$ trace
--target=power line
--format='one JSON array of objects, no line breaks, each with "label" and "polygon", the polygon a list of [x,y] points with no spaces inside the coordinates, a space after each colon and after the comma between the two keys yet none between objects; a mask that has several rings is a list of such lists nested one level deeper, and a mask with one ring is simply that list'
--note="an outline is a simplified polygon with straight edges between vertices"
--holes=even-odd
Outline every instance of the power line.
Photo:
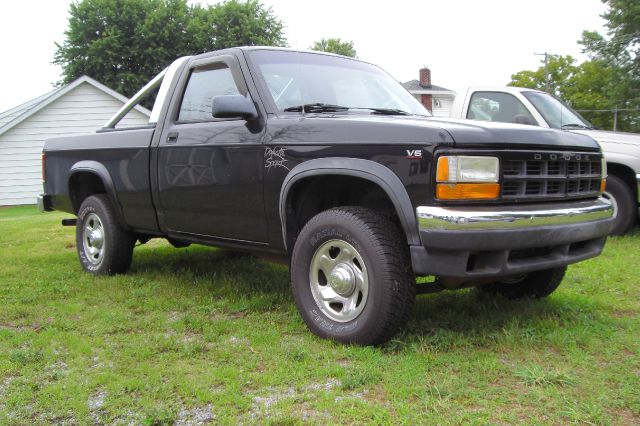
[{"label": "power line", "polygon": [[577,112],[606,112],[625,111],[631,111],[640,112],[640,108],[626,109],[619,109],[615,108],[617,109],[576,109]]}]

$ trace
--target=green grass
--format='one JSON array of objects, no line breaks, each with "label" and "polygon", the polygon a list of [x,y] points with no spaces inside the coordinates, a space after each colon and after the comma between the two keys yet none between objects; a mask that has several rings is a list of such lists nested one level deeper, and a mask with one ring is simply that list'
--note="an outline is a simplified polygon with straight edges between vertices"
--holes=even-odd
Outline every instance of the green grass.
[{"label": "green grass", "polygon": [[114,277],[94,277],[82,272],[75,254],[73,229],[60,226],[61,213],[39,214],[33,207],[0,208],[0,424],[167,424],[203,421],[225,424],[371,423],[380,424],[489,424],[538,423],[640,424],[640,234],[610,239],[601,257],[572,266],[560,289],[546,300],[517,302],[487,298],[472,290],[420,296],[408,328],[383,348],[345,346],[316,338],[308,331],[296,311],[289,289],[288,273],[284,267],[226,251],[194,246],[180,250],[155,240],[135,250],[131,273]]}]

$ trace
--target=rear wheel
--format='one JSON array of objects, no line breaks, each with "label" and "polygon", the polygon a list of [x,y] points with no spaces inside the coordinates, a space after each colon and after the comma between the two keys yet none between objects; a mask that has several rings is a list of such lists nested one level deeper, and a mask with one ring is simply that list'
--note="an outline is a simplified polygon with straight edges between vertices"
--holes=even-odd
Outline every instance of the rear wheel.
[{"label": "rear wheel", "polygon": [[636,219],[636,206],[634,194],[630,187],[621,179],[616,176],[611,175],[607,177],[605,196],[609,197],[615,203],[616,209],[616,215],[610,235],[623,235],[631,229],[635,223]]},{"label": "rear wheel", "polygon": [[291,263],[292,288],[297,307],[309,328],[320,337],[334,339],[341,342],[368,345],[382,344],[393,336],[408,320],[415,298],[415,279],[411,267],[406,240],[395,226],[384,217],[373,210],[357,207],[343,207],[325,211],[312,218],[304,227],[296,240]]},{"label": "rear wheel", "polygon": [[564,277],[567,268],[565,267],[554,268],[545,270],[532,272],[524,275],[507,279],[493,283],[481,285],[477,288],[481,291],[489,293],[500,294],[509,299],[532,298],[542,298],[548,296],[557,289]]},{"label": "rear wheel", "polygon": [[120,226],[111,202],[105,194],[91,196],[85,199],[79,210],[76,226],[76,241],[77,251],[81,265],[86,271],[96,275],[111,275],[126,272],[131,263],[133,248],[136,240],[134,236]]}]

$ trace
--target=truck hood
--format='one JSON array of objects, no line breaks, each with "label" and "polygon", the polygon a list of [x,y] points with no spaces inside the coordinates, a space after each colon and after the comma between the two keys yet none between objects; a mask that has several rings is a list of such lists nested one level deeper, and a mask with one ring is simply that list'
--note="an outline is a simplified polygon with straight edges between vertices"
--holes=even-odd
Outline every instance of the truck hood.
[{"label": "truck hood", "polygon": [[559,148],[580,150],[599,151],[599,146],[593,138],[586,135],[527,125],[460,119],[441,118],[431,117],[426,120],[447,130],[452,136],[456,144],[467,145],[502,143],[521,148],[528,146],[534,148],[545,147],[553,149]]},{"label": "truck hood", "polygon": [[380,116],[365,114],[309,114],[305,116],[282,118],[273,121],[269,132],[274,140],[295,140],[298,133],[304,131],[305,141],[320,143],[330,140],[336,140],[348,143],[389,143],[447,145],[482,148],[504,145],[509,148],[534,149],[599,151],[600,147],[592,138],[584,135],[533,126],[467,120],[409,116]]},{"label": "truck hood", "polygon": [[640,134],[623,132],[618,132],[599,130],[571,130],[572,133],[577,133],[589,136],[601,143],[627,144],[631,145],[640,146]]}]

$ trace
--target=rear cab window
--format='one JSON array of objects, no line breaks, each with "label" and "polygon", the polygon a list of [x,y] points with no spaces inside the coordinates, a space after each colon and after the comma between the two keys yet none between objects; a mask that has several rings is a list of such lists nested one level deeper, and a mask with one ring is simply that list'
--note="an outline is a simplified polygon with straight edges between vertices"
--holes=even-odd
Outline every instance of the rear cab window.
[{"label": "rear cab window", "polygon": [[475,92],[472,96],[469,105],[466,118],[475,120],[522,124],[537,125],[534,118],[521,101],[511,94],[498,92]]}]

